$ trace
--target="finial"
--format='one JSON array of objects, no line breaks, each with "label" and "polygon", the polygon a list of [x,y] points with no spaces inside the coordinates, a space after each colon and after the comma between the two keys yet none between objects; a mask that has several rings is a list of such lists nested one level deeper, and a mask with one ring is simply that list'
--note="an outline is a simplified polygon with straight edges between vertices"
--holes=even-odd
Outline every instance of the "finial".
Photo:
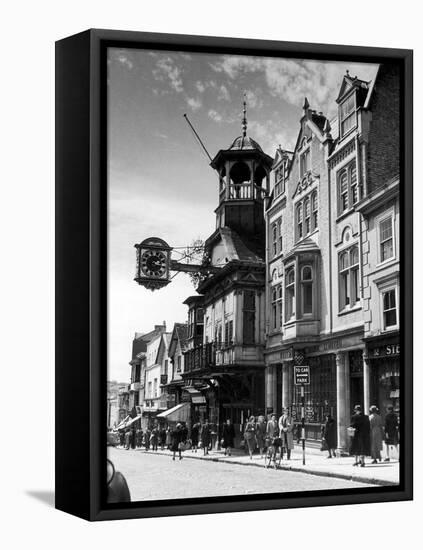
[{"label": "finial", "polygon": [[310,105],[308,101],[307,97],[304,98],[303,110],[306,111],[309,109]]},{"label": "finial", "polygon": [[331,130],[331,126],[329,120],[327,119],[326,118],[325,123],[323,128],[323,132],[325,136],[329,139],[331,139],[331,133],[330,135]]},{"label": "finial", "polygon": [[346,76],[349,77],[349,71],[347,68],[346,72]]},{"label": "finial", "polygon": [[246,107],[246,94],[244,91],[243,110],[242,129],[242,133],[243,137],[246,137],[247,133],[247,126]]}]

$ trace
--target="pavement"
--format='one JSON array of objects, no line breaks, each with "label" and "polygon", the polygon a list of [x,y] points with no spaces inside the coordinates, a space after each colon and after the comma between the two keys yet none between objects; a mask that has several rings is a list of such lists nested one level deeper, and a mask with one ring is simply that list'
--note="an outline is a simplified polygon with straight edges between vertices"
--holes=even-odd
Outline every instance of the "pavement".
[{"label": "pavement", "polygon": [[[294,471],[247,467],[235,457],[223,459],[213,454],[208,458],[200,458],[199,454],[185,452],[182,460],[172,460],[170,451],[162,451],[126,450],[119,448],[108,447],[108,455],[116,469],[125,476],[130,490],[132,501],[162,500],[180,498],[191,498],[262,494],[284,494],[301,491],[324,491],[342,489],[358,489],[370,487],[374,485],[333,477],[325,477]],[[259,466],[260,460],[253,459],[252,464]]]},{"label": "pavement", "polygon": [[[285,459],[281,461],[280,469],[320,476],[336,478],[374,485],[387,486],[399,484],[399,460],[395,452],[391,453],[391,462],[381,462],[377,464],[371,464],[371,458],[366,458],[366,467],[353,466],[354,457],[339,457],[328,459],[327,454],[314,447],[306,447],[306,462],[303,466],[302,447],[296,444],[289,461]],[[209,451],[209,455],[204,455],[201,448],[196,453],[189,449],[183,453],[184,458],[195,460],[201,460],[265,468],[265,460],[258,454],[254,454],[252,459],[241,450],[236,449],[232,452],[232,456],[225,456],[224,451]],[[142,448],[132,452],[154,455],[164,455],[171,456],[171,452],[167,450],[147,451]]]}]

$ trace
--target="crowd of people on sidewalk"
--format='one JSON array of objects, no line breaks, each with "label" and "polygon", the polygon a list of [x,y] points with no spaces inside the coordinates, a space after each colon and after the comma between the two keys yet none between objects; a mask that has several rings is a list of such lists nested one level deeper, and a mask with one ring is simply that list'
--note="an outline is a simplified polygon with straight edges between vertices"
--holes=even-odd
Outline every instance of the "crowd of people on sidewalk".
[{"label": "crowd of people on sidewalk", "polygon": [[[177,455],[181,461],[183,451],[191,450],[194,454],[201,448],[205,457],[214,448],[224,449],[224,455],[230,456],[235,446],[236,430],[230,419],[226,419],[218,428],[206,420],[194,423],[189,431],[185,422],[177,422],[172,427],[168,425],[154,425],[150,430],[148,426],[144,432],[141,428],[120,431],[120,447],[128,450],[144,447],[145,451],[170,450],[174,461]],[[388,406],[385,418],[381,417],[379,409],[375,406],[370,407],[370,416],[363,413],[360,405],[355,405],[348,432],[350,439],[350,455],[354,457],[354,466],[365,467],[365,457],[371,457],[373,465],[382,461],[382,451],[385,442],[386,455],[383,462],[390,462],[390,449],[394,448],[398,453],[399,435],[399,425],[398,418],[392,406]],[[283,459],[284,455],[290,461],[295,439],[299,442],[301,437],[301,424],[295,423],[287,407],[279,418],[273,413],[266,419],[264,415],[250,416],[241,428],[241,438],[240,445],[251,458],[256,451],[263,459],[270,446],[276,445]],[[337,457],[337,427],[335,419],[328,413],[321,428],[321,451],[328,451],[327,458]]]}]

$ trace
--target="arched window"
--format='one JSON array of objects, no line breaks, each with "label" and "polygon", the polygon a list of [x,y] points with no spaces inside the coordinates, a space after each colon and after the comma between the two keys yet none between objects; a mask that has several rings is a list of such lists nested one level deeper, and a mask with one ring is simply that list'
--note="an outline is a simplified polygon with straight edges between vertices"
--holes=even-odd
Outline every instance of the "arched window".
[{"label": "arched window", "polygon": [[286,322],[295,316],[295,272],[293,267],[287,271],[286,276],[285,294],[286,306]]},{"label": "arched window", "polygon": [[307,198],[304,201],[304,221],[305,235],[309,234],[311,229],[310,216],[310,200],[311,199]]},{"label": "arched window", "polygon": [[317,191],[314,191],[311,196],[311,200],[312,218],[312,228],[313,230],[317,228],[318,226],[318,208]]},{"label": "arched window", "polygon": [[301,302],[302,314],[313,314],[313,271],[311,266],[304,266],[301,270]]},{"label": "arched window", "polygon": [[297,239],[301,239],[303,235],[303,210],[302,203],[301,203],[299,204],[298,204],[296,209],[297,229]]},{"label": "arched window", "polygon": [[340,214],[352,207],[360,200],[360,194],[357,177],[356,161],[354,159],[346,168],[341,171],[338,177],[338,214]]},{"label": "arched window", "polygon": [[359,284],[359,257],[358,248],[355,244],[354,246],[342,252],[339,256],[339,286],[340,306],[340,310],[355,306],[360,299]]},{"label": "arched window", "polygon": [[272,330],[275,331],[279,330],[282,326],[282,284],[279,284],[272,288]]}]

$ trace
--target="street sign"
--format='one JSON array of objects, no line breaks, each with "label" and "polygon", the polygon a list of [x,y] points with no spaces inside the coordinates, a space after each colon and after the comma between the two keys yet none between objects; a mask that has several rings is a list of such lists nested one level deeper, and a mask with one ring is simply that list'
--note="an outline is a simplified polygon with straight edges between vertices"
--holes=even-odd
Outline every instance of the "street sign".
[{"label": "street sign", "polygon": [[310,385],[310,368],[311,367],[302,365],[303,366],[294,366],[294,381],[295,385]]}]

